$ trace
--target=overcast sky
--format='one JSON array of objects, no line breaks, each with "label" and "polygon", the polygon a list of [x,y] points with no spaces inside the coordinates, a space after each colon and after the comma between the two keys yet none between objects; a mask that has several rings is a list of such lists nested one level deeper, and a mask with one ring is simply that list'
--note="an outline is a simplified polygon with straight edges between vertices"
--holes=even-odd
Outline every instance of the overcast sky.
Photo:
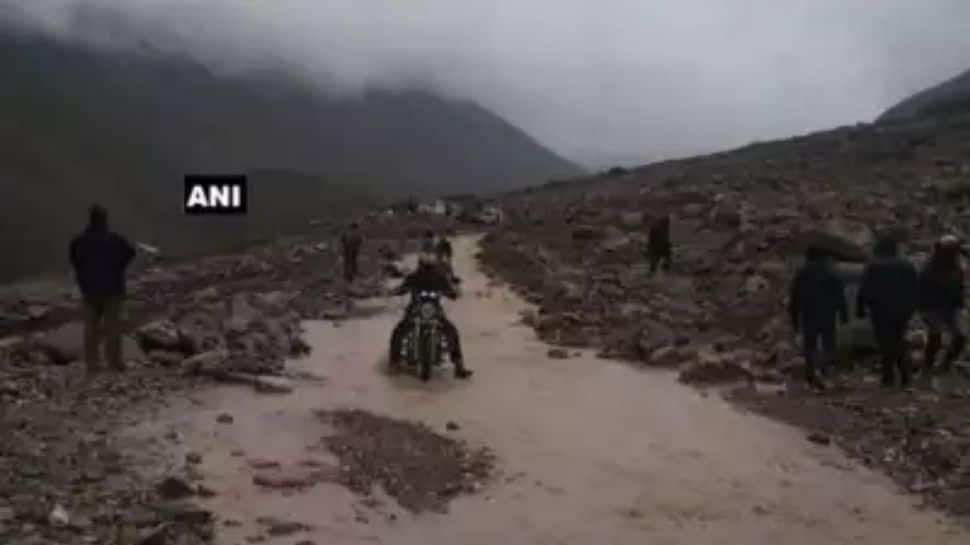
[{"label": "overcast sky", "polygon": [[158,36],[215,64],[238,67],[291,64],[331,90],[349,93],[367,86],[421,86],[481,103],[568,157],[587,165],[634,164],[661,157],[722,148],[871,119],[899,98],[970,68],[970,0],[0,0],[0,7],[17,6],[32,22],[65,32],[72,25],[71,10],[80,4],[116,6],[145,26],[145,36]]}]

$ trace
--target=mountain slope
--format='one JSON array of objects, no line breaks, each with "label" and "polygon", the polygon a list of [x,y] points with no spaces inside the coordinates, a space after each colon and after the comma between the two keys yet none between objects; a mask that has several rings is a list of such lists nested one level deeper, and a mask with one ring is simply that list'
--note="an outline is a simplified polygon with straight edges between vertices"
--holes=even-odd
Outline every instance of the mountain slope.
[{"label": "mountain slope", "polygon": [[902,101],[889,109],[879,117],[877,121],[901,121],[918,117],[944,115],[956,113],[970,113],[970,69],[949,80],[920,92]]},{"label": "mountain slope", "polygon": [[[326,99],[287,75],[267,73],[233,76],[221,75],[190,59],[141,51],[126,53],[78,46],[36,33],[0,27],[0,62],[6,74],[0,89],[0,187],[5,195],[0,216],[0,250],[6,254],[25,247],[17,262],[0,265],[0,281],[21,274],[63,266],[66,238],[84,222],[84,208],[92,201],[105,202],[119,226],[134,236],[162,245],[176,254],[216,250],[232,239],[231,233],[209,234],[212,221],[180,216],[181,181],[185,173],[274,171],[301,174],[296,178],[323,177],[339,185],[298,184],[300,191],[280,190],[305,202],[324,202],[315,217],[349,212],[345,198],[341,206],[327,206],[327,199],[342,191],[353,193],[345,183],[364,184],[370,193],[395,197],[407,194],[501,190],[579,171],[575,166],[546,149],[517,128],[476,105],[417,92],[369,92],[355,99]],[[258,222],[267,229],[273,227],[272,213]],[[294,176],[282,176],[282,183],[293,183]]]}]

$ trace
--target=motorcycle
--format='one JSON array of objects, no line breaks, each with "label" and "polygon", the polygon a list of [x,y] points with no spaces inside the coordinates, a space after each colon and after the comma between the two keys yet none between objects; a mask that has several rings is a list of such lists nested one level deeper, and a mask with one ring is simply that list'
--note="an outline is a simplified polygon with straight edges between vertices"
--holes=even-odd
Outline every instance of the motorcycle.
[{"label": "motorcycle", "polygon": [[402,358],[408,368],[417,368],[422,382],[430,379],[434,367],[440,366],[443,362],[443,354],[448,353],[447,340],[442,327],[442,310],[439,302],[440,294],[429,291],[424,291],[417,294],[417,299],[411,310],[412,314],[409,318],[410,324],[410,329],[405,335],[402,345]]}]

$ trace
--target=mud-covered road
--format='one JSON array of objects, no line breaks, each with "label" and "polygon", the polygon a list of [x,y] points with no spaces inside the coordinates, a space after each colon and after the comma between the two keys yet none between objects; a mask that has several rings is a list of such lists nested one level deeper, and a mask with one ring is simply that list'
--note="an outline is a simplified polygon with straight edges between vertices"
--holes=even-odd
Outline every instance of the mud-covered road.
[{"label": "mud-covered road", "polygon": [[[202,501],[222,520],[218,542],[227,545],[261,541],[289,545],[382,543],[404,545],[444,543],[487,544],[736,544],[740,543],[837,544],[967,543],[970,537],[932,512],[916,509],[917,499],[899,494],[889,479],[852,463],[834,447],[813,444],[794,428],[741,412],[714,395],[707,396],[677,382],[673,373],[637,369],[574,351],[568,359],[549,358],[549,351],[519,319],[524,303],[503,288],[491,286],[475,264],[476,240],[468,238],[456,242],[456,268],[463,281],[463,297],[445,307],[462,332],[467,361],[477,372],[470,382],[455,381],[447,369],[426,386],[409,375],[391,377],[383,372],[388,334],[405,303],[403,299],[369,302],[379,313],[364,319],[306,324],[312,357],[289,363],[289,369],[325,377],[325,381],[301,380],[289,395],[256,395],[248,388],[223,387],[176,402],[156,420],[129,431],[133,438],[162,438],[154,453],[159,473],[167,471],[164,460],[180,460],[189,452],[202,455],[197,469],[206,487],[218,494]],[[334,463],[320,439],[333,431],[318,417],[318,410],[352,408],[422,422],[443,434],[492,448],[499,473],[477,493],[452,500],[448,513],[413,514],[379,495],[363,507],[358,496],[339,484],[324,481],[298,491],[257,486],[253,480],[259,466],[296,467],[310,460],[323,465]]]}]

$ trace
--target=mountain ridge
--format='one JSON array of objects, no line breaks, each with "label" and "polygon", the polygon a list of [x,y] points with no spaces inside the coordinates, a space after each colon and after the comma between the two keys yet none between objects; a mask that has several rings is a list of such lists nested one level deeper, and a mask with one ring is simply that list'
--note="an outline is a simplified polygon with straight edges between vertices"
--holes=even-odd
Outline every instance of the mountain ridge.
[{"label": "mountain ridge", "polygon": [[[26,246],[18,262],[0,266],[0,280],[64,267],[63,246],[70,234],[82,226],[86,207],[94,201],[105,203],[119,229],[178,254],[216,251],[232,237],[229,231],[208,239],[197,220],[181,216],[181,179],[187,173],[293,172],[330,181],[324,188],[301,184],[301,201],[322,202],[336,192],[360,193],[351,187],[358,184],[369,195],[358,202],[363,207],[374,205],[375,198],[398,198],[408,195],[499,191],[583,172],[580,168],[547,149],[517,127],[474,103],[445,99],[423,91],[368,91],[350,99],[336,99],[310,89],[302,80],[280,76],[283,71],[263,71],[257,74],[219,74],[199,61],[145,49],[136,53],[84,46],[36,31],[0,26],[0,58],[9,76],[0,90],[0,114],[6,121],[0,128],[0,187],[9,195],[0,224],[0,251],[11,252]],[[355,211],[347,200],[340,206],[323,205],[317,216],[337,216]],[[271,214],[251,222],[272,231]],[[280,191],[297,199],[288,188]],[[293,219],[284,209],[278,215]]]},{"label": "mountain ridge", "polygon": [[970,69],[963,72],[936,85],[931,86],[908,97],[889,108],[877,118],[877,122],[897,122],[922,117],[943,116],[962,113],[970,113]]}]

